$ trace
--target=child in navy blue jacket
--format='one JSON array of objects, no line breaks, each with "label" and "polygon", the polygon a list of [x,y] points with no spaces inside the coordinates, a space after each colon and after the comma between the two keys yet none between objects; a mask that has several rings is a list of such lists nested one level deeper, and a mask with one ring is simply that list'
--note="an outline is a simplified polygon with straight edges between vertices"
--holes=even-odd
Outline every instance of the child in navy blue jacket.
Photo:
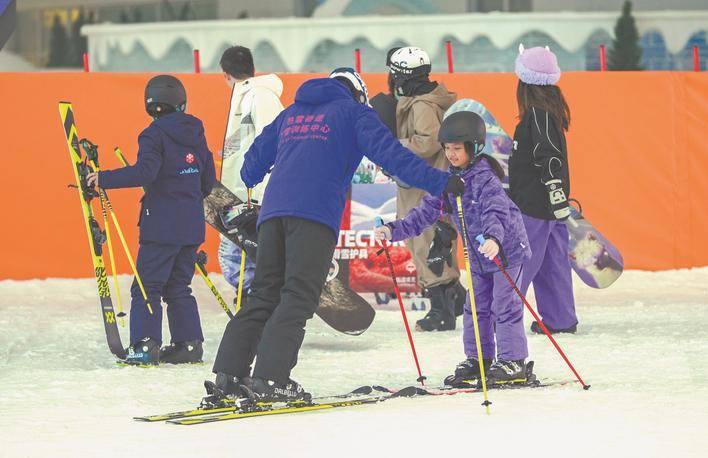
[{"label": "child in navy blue jacket", "polygon": [[[137,268],[153,311],[150,315],[136,280],[131,286],[130,341],[126,362],[131,364],[188,363],[201,361],[203,337],[197,305],[190,288],[198,246],[205,240],[203,200],[211,191],[216,179],[213,158],[207,146],[202,121],[186,113],[186,92],[180,80],[168,75],[160,75],[150,80],[145,91],[146,111],[155,119],[138,137],[139,150],[136,164],[121,169],[102,171],[89,177],[90,182],[96,182],[103,189],[143,187],[145,191],[141,204],[139,223],[140,231],[140,246],[137,259]],[[165,299],[172,344],[160,350],[162,339],[162,314],[161,299]]]},{"label": "child in navy blue jacket", "polygon": [[[216,383],[210,385],[207,391],[218,400],[222,395],[236,397],[247,395],[261,401],[307,400],[309,396],[300,385],[289,378],[304,337],[306,321],[313,316],[330,267],[348,189],[353,175],[364,155],[404,181],[438,196],[445,190],[461,193],[465,188],[460,178],[434,168],[402,146],[369,106],[366,86],[352,69],[336,69],[330,77],[307,80],[297,91],[294,103],[284,110],[255,140],[245,155],[240,177],[249,188],[256,185],[270,172],[258,221],[258,248],[255,273],[247,301],[233,320],[228,323],[215,360]],[[251,380],[251,362],[256,361]]]}]

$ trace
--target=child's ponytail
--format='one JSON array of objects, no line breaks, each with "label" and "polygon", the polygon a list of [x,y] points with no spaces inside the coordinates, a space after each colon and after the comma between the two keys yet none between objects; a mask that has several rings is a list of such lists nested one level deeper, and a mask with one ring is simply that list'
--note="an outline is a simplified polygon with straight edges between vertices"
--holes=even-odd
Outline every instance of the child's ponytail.
[{"label": "child's ponytail", "polygon": [[500,180],[503,180],[505,176],[504,170],[498,161],[493,157],[483,153],[482,157],[486,159],[489,164],[494,172]]},{"label": "child's ponytail", "polygon": [[504,170],[497,160],[493,157],[487,154],[475,151],[475,145],[471,142],[464,142],[465,150],[468,155],[471,159],[473,163],[481,159],[482,158],[486,159],[489,164],[494,172],[500,180],[503,180],[505,176]]}]

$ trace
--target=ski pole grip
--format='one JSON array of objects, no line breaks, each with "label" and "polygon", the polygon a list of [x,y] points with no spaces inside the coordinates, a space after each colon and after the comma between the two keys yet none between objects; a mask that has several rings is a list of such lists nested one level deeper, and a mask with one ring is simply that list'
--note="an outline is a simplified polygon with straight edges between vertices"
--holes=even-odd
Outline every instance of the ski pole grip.
[{"label": "ski pole grip", "polygon": [[[482,234],[478,234],[475,238],[480,244],[481,245],[485,243],[487,239],[486,240]],[[494,257],[493,260],[494,263],[501,268],[502,268],[502,266],[501,262],[498,257]]]},{"label": "ski pole grip", "polygon": [[383,220],[381,216],[377,216],[376,218],[375,216],[375,227],[380,227],[384,225]]}]

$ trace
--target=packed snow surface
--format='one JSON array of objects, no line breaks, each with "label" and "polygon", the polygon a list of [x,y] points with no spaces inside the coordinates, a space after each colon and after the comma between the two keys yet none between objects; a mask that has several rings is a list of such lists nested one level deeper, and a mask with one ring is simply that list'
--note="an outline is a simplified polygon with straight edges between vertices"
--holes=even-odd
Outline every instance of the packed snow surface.
[{"label": "packed snow surface", "polygon": [[[199,401],[227,318],[198,277],[194,287],[200,305],[205,335],[205,365],[148,369],[117,367],[105,345],[94,280],[0,281],[0,457],[120,456],[141,457],[300,456],[365,457],[384,456],[528,456],[599,457],[708,456],[708,268],[656,273],[629,271],[607,290],[594,290],[576,283],[577,308],[581,322],[577,335],[559,335],[557,339],[592,389],[584,392],[577,384],[535,389],[490,392],[491,415],[485,415],[481,394],[391,400],[385,403],[320,412],[248,419],[195,426],[137,423],[131,417],[191,408]],[[398,387],[415,384],[416,374],[398,310],[380,310],[371,328],[358,338],[336,333],[317,318],[311,320],[294,378],[316,395],[338,394],[363,384],[377,384]],[[421,365],[430,385],[438,385],[463,357],[460,328],[452,333],[414,333]],[[529,335],[530,352],[540,379],[571,380],[572,375],[544,335]],[[128,291],[129,277],[121,277],[122,291]],[[424,312],[408,312],[412,324]],[[216,275],[217,284],[225,293],[227,285]],[[121,330],[126,343],[127,329]]]}]

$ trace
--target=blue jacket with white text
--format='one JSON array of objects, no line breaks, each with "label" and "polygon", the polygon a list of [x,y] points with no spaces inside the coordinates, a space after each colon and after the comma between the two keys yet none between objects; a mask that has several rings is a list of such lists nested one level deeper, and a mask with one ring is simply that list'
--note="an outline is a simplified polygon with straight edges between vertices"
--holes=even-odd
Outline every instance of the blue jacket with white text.
[{"label": "blue jacket with white text", "polygon": [[213,157],[207,146],[202,122],[194,116],[180,112],[176,112],[164,116],[152,122],[138,137],[139,148],[137,160],[134,165],[114,170],[102,171],[99,175],[99,185],[104,189],[144,187],[145,193],[141,201],[140,223],[140,242],[147,241],[177,245],[198,245],[204,241],[205,231],[203,200],[211,191],[216,179]]}]

